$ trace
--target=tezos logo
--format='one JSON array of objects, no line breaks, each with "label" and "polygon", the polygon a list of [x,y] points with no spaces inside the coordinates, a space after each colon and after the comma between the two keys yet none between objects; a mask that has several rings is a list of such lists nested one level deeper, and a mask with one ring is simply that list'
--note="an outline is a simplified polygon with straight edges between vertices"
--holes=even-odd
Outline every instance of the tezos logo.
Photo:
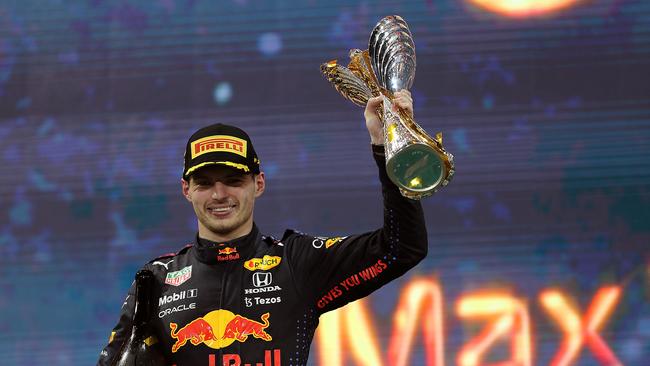
[{"label": "tezos logo", "polygon": [[263,298],[259,297],[255,297],[251,298],[247,297],[244,298],[246,306],[247,307],[251,307],[254,305],[259,305],[272,304],[281,303],[281,297],[277,296],[279,297]]}]

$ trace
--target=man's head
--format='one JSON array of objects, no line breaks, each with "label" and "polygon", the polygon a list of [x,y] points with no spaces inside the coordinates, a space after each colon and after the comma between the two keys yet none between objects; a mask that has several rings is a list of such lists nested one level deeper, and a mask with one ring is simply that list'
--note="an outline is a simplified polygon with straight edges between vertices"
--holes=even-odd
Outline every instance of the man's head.
[{"label": "man's head", "polygon": [[254,200],[263,193],[265,186],[264,173],[260,172],[258,159],[248,135],[242,130],[233,126],[216,124],[200,129],[191,136],[187,143],[182,184],[183,193],[187,200],[192,203],[198,220],[199,235],[204,238],[216,241],[227,241],[248,234],[252,228]]}]

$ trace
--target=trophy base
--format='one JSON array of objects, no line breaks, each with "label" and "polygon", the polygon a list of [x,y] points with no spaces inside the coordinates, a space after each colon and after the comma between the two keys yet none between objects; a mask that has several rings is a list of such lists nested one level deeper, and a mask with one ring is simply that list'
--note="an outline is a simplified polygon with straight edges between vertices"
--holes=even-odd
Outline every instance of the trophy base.
[{"label": "trophy base", "polygon": [[423,197],[432,194],[435,190],[443,181],[445,173],[444,163],[438,152],[428,145],[421,143],[415,143],[406,146],[402,149],[394,154],[387,162],[387,173],[390,178],[401,190],[409,193],[408,196],[415,197]]}]

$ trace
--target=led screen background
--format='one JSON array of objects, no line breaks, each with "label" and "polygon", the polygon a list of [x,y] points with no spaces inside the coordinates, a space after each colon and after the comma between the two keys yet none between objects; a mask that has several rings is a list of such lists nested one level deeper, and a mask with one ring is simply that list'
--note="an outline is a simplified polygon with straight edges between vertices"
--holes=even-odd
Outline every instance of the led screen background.
[{"label": "led screen background", "polygon": [[[562,328],[540,301],[545,290],[558,289],[582,317],[600,288],[617,285],[622,293],[597,332],[623,365],[647,365],[650,359],[649,253],[650,225],[650,3],[640,0],[598,0],[570,2],[548,13],[505,13],[465,0],[431,1],[205,1],[201,0],[117,1],[24,0],[0,2],[0,276],[0,353],[6,365],[85,365],[94,363],[117,318],[123,298],[137,268],[157,255],[176,250],[192,239],[196,224],[190,205],[181,197],[179,184],[185,139],[198,127],[215,122],[237,123],[251,134],[267,177],[267,190],[256,206],[256,221],[263,232],[277,236],[290,227],[319,236],[369,231],[381,225],[380,193],[361,110],[338,95],[319,73],[319,64],[336,58],[345,64],[349,48],[366,48],[371,29],[382,16],[399,13],[408,21],[415,39],[418,63],[413,92],[416,119],[431,134],[442,130],[447,149],[454,154],[458,172],[449,187],[423,202],[427,220],[430,254],[418,267],[367,299],[374,335],[384,364],[395,327],[392,319],[405,288],[419,277],[438,283],[443,295],[445,365],[455,365],[459,354],[493,319],[461,318],[458,307],[462,299],[505,292],[525,303],[531,321],[532,365],[550,365],[564,340]],[[507,336],[489,349],[483,364],[510,359]],[[416,333],[409,363],[424,365],[427,353],[420,327]],[[572,365],[601,365],[590,345],[584,344]],[[320,349],[313,345],[310,363],[322,365]],[[342,362],[359,365],[345,348]]]}]

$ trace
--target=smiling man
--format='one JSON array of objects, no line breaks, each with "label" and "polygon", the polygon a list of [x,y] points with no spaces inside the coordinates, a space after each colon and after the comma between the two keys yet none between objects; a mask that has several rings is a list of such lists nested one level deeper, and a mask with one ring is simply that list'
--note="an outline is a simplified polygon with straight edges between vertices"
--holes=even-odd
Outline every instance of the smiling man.
[{"label": "smiling man", "polygon": [[221,124],[216,124],[199,130],[190,137],[185,154],[185,172],[181,181],[183,194],[192,204],[198,220],[198,237],[217,242],[230,240],[249,234],[253,226],[253,209],[255,199],[263,193],[265,186],[264,172],[260,172],[259,162],[249,137],[244,131],[235,127]]},{"label": "smiling man", "polygon": [[[427,255],[427,238],[422,209],[419,202],[404,198],[386,174],[381,121],[377,113],[382,98],[371,98],[366,106],[365,117],[382,186],[384,225],[377,230],[361,234],[332,237],[311,236],[288,229],[280,240],[261,234],[253,220],[254,202],[265,190],[265,177],[249,136],[239,128],[222,124],[211,125],[195,132],[187,142],[183,177],[181,182],[183,195],[193,206],[197,219],[198,233],[193,243],[174,254],[158,257],[145,265],[156,277],[153,317],[150,321],[151,342],[156,343],[170,365],[242,366],[247,365],[306,365],[311,343],[320,315],[365,296],[409,270]],[[111,365],[129,335],[133,323],[134,291],[133,285],[122,308],[120,319],[100,357],[98,365]],[[395,94],[395,104],[412,114],[412,99],[406,90]]]}]

